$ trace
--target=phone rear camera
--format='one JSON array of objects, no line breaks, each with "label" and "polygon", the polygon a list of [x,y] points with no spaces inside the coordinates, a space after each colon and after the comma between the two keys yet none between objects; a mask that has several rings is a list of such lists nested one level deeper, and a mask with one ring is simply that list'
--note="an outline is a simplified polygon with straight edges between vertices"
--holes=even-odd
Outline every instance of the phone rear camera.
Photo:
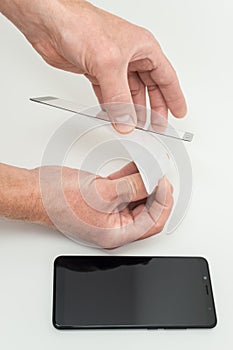
[{"label": "phone rear camera", "polygon": [[203,279],[206,280],[207,280],[207,276],[203,276]]}]

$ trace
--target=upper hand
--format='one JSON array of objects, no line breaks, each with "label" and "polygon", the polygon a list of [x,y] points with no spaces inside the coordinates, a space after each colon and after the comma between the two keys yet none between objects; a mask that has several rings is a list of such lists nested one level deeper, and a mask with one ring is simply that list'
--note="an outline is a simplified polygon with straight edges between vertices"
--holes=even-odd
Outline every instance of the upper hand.
[{"label": "upper hand", "polygon": [[[72,72],[83,74],[92,82],[94,90],[101,104],[108,104],[105,107],[116,128],[121,132],[129,132],[137,122],[137,118],[141,118],[140,123],[144,123],[145,113],[137,114],[132,104],[146,106],[146,89],[149,95],[151,109],[167,118],[168,108],[175,117],[183,117],[186,112],[186,104],[174,69],[162,51],[160,46],[152,34],[147,30],[100,9],[83,0],[55,0],[51,1],[39,0],[35,3],[28,0],[21,0],[21,7],[27,7],[16,16],[12,16],[12,21],[21,29],[33,46],[47,63],[55,67]],[[115,102],[120,103],[116,109]],[[19,0],[12,0],[13,4]]]}]

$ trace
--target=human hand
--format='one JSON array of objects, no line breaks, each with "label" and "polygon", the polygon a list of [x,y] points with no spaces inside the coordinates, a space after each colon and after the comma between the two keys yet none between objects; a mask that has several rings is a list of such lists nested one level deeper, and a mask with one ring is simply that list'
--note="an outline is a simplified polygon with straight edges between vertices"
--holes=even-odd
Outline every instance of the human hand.
[{"label": "human hand", "polygon": [[[139,117],[141,126],[145,121],[145,113],[138,112],[131,103],[141,106],[146,106],[146,89],[149,96],[151,109],[157,112],[167,119],[168,109],[177,117],[183,117],[186,112],[186,104],[175,72],[155,38],[148,30],[132,24],[116,16],[97,8],[85,1],[79,0],[40,0],[36,1],[26,0],[2,0],[0,6],[1,11],[20,29],[46,62],[55,67],[65,70],[85,75],[91,82],[99,102],[108,113],[116,129],[123,133],[131,132]],[[151,116],[153,124],[153,112]]]},{"label": "human hand", "polygon": [[107,248],[114,248],[133,241],[146,238],[160,232],[163,228],[169,216],[173,204],[172,187],[166,178],[161,179],[155,192],[148,196],[140,175],[134,163],[129,163],[127,166],[106,178],[103,178],[90,173],[65,167],[57,167],[51,166],[38,168],[32,171],[33,176],[40,181],[40,189],[38,186],[36,197],[40,196],[41,200],[37,203],[43,202],[43,206],[39,207],[37,213],[35,220],[41,224],[54,227],[68,236],[77,241],[83,241],[89,243],[93,243],[100,247]]}]

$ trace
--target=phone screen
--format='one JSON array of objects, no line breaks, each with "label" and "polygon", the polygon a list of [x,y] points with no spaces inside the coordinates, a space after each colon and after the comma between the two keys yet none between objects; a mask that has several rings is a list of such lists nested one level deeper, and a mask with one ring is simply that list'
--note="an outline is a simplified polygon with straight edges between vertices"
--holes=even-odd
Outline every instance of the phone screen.
[{"label": "phone screen", "polygon": [[55,327],[60,329],[107,328],[213,328],[216,324],[216,315],[208,265],[207,261],[203,258],[197,257],[162,257],[116,256],[60,256],[55,260],[54,267],[53,323]]}]

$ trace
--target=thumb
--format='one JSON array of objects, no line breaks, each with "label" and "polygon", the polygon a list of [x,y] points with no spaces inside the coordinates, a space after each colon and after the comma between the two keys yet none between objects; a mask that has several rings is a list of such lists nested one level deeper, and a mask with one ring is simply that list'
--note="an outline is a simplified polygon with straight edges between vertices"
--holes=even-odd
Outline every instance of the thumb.
[{"label": "thumb", "polygon": [[138,173],[134,173],[134,174],[113,180],[112,179],[113,188],[113,192],[115,192],[118,199],[118,204],[134,202],[148,197],[148,194],[145,187],[140,174]]},{"label": "thumb", "polygon": [[106,71],[100,76],[99,81],[102,96],[103,104],[102,108],[107,112],[110,119],[113,124],[114,128],[119,132],[124,134],[129,133],[133,131],[137,123],[137,119],[128,82],[127,73],[127,69],[114,69],[113,67],[112,71]]}]

